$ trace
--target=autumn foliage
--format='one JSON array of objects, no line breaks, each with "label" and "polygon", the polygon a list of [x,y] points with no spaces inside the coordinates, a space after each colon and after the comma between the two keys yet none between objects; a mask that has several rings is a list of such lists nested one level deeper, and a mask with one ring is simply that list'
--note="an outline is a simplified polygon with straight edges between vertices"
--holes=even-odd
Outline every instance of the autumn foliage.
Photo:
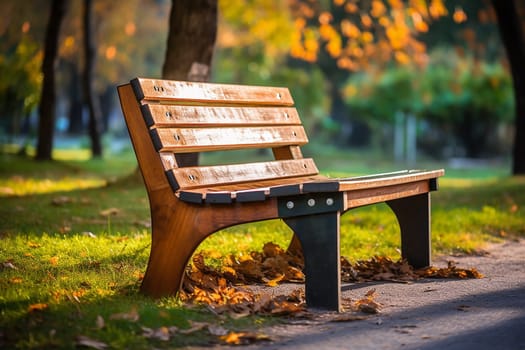
[{"label": "autumn foliage", "polygon": [[[408,1],[394,0],[334,0],[329,7],[325,8],[319,2],[294,0],[292,7],[295,18],[295,30],[292,38],[291,53],[293,57],[315,63],[323,49],[336,61],[339,68],[355,71],[364,67],[368,66],[370,60],[377,62],[387,62],[393,59],[400,64],[406,64],[411,62],[421,65],[427,62],[426,47],[424,43],[417,39],[417,34],[427,32],[432,21],[449,14],[443,0],[412,0]],[[461,21],[466,20],[466,15],[459,7],[454,14],[454,20]]]}]

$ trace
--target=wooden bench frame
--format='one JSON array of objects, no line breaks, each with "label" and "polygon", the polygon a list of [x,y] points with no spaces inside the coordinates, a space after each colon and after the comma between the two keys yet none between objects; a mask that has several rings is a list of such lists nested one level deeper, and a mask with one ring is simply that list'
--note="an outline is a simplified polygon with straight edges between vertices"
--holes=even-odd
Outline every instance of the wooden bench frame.
[{"label": "wooden bench frame", "polygon": [[[340,311],[340,253],[339,242],[340,216],[350,209],[385,201],[395,214],[400,227],[402,256],[414,267],[423,267],[431,264],[430,192],[438,189],[438,177],[445,175],[442,169],[430,171],[412,170],[342,179],[329,178],[319,174],[313,160],[303,157],[300,146],[308,142],[288,89],[282,88],[184,82],[137,78],[118,88],[121,105],[149,198],[152,226],[152,241],[150,257],[141,288],[142,293],[155,297],[176,295],[181,285],[186,265],[199,244],[212,233],[233,225],[271,219],[281,218],[294,232],[293,246],[301,248],[305,259],[306,301],[309,307]],[[243,148],[272,148],[275,161],[234,165],[178,167],[179,154]]]}]

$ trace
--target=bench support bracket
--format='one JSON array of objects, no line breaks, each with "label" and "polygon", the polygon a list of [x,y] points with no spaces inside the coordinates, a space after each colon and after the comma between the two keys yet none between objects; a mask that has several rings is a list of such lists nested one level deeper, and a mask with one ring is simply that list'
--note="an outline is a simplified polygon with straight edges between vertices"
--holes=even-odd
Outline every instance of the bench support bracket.
[{"label": "bench support bracket", "polygon": [[301,242],[305,263],[304,271],[306,276],[305,291],[307,305],[312,308],[326,309],[341,312],[340,292],[341,288],[340,281],[340,247],[339,236],[340,212],[326,213],[288,218],[284,219],[285,223],[292,229]]}]

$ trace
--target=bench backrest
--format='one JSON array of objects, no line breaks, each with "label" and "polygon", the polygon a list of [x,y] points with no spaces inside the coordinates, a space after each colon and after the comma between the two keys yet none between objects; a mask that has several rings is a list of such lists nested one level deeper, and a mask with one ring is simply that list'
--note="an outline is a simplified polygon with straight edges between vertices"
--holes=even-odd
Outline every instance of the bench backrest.
[{"label": "bench backrest", "polygon": [[[144,119],[169,181],[174,191],[233,185],[284,179],[294,177],[305,177],[317,175],[319,171],[312,159],[303,157],[300,147],[308,142],[306,134],[287,88],[247,86],[235,85],[186,82],[138,78],[131,81],[131,86],[140,105]],[[272,148],[274,160],[239,164],[220,164],[200,166],[180,167],[177,161],[177,155],[185,153],[247,149],[252,148]]]}]

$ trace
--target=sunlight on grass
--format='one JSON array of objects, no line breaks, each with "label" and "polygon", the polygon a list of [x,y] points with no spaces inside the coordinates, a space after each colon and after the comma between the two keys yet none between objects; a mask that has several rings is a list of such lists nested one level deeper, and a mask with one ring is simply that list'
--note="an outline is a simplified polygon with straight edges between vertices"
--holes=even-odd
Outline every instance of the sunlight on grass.
[{"label": "sunlight on grass", "polygon": [[108,182],[106,180],[94,178],[65,178],[55,179],[27,178],[19,176],[15,176],[7,179],[0,179],[0,197],[7,196],[22,196],[58,192],[66,192],[71,191],[105,186]]},{"label": "sunlight on grass", "polygon": [[[59,161],[67,161],[71,160],[78,161],[86,161],[90,159],[92,155],[90,149],[84,148],[54,148],[52,152],[52,159]],[[32,146],[28,146],[26,149],[27,155],[31,157],[34,157],[36,153],[36,149]],[[15,150],[10,150],[7,147],[4,151],[10,152],[9,151],[13,152]]]}]

